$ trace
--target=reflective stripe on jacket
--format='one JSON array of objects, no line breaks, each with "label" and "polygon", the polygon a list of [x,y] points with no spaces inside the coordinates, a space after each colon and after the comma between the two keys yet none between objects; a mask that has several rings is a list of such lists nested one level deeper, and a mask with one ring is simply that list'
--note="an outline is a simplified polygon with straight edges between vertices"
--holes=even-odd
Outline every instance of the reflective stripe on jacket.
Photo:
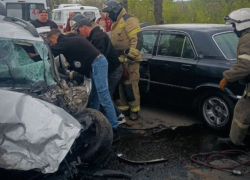
[{"label": "reflective stripe on jacket", "polygon": [[123,8],[118,17],[116,22],[112,24],[111,33],[111,41],[113,45],[116,49],[126,51],[128,56],[134,60],[137,61],[141,61],[142,59],[140,52],[142,47],[143,41],[143,39],[138,19],[129,14],[127,14],[126,10]]}]

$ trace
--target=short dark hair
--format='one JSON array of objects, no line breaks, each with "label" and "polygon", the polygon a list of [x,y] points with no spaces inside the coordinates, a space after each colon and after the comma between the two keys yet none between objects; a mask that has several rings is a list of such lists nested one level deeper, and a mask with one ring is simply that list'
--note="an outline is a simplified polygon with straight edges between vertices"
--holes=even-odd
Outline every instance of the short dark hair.
[{"label": "short dark hair", "polygon": [[47,37],[48,39],[52,37],[53,36],[59,36],[61,33],[62,32],[58,29],[52,29],[47,35]]}]

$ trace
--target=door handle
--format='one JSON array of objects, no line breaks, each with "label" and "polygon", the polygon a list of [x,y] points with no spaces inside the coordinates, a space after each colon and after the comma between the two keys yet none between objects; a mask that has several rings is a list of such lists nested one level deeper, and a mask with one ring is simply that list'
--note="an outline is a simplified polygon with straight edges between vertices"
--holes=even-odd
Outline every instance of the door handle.
[{"label": "door handle", "polygon": [[181,67],[182,70],[190,70],[191,69],[191,65],[189,65],[183,64]]}]

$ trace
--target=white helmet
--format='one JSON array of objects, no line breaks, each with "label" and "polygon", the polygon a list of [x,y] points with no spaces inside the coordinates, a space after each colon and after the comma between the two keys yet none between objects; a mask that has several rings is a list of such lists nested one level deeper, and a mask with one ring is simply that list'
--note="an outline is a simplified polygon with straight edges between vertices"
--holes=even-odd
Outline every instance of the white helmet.
[{"label": "white helmet", "polygon": [[250,8],[241,8],[243,9],[239,9],[232,12],[227,16],[223,19],[226,21],[226,24],[235,24],[236,30],[239,31],[240,31],[250,28]]}]

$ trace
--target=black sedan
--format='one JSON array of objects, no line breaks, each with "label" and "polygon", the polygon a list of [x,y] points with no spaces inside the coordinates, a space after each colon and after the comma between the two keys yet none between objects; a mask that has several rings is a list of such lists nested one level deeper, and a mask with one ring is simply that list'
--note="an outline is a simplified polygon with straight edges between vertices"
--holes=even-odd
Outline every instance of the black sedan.
[{"label": "black sedan", "polygon": [[214,129],[221,130],[230,127],[234,106],[243,93],[244,86],[239,84],[238,82],[228,85],[225,92],[219,89],[219,83],[223,76],[223,72],[231,67],[236,61],[236,52],[238,40],[237,36],[233,32],[232,27],[227,25],[213,24],[174,24],[170,25],[162,25],[148,26],[142,29],[144,41],[142,51],[143,61],[140,68],[140,91],[171,104],[187,108],[197,108],[206,125]]}]

